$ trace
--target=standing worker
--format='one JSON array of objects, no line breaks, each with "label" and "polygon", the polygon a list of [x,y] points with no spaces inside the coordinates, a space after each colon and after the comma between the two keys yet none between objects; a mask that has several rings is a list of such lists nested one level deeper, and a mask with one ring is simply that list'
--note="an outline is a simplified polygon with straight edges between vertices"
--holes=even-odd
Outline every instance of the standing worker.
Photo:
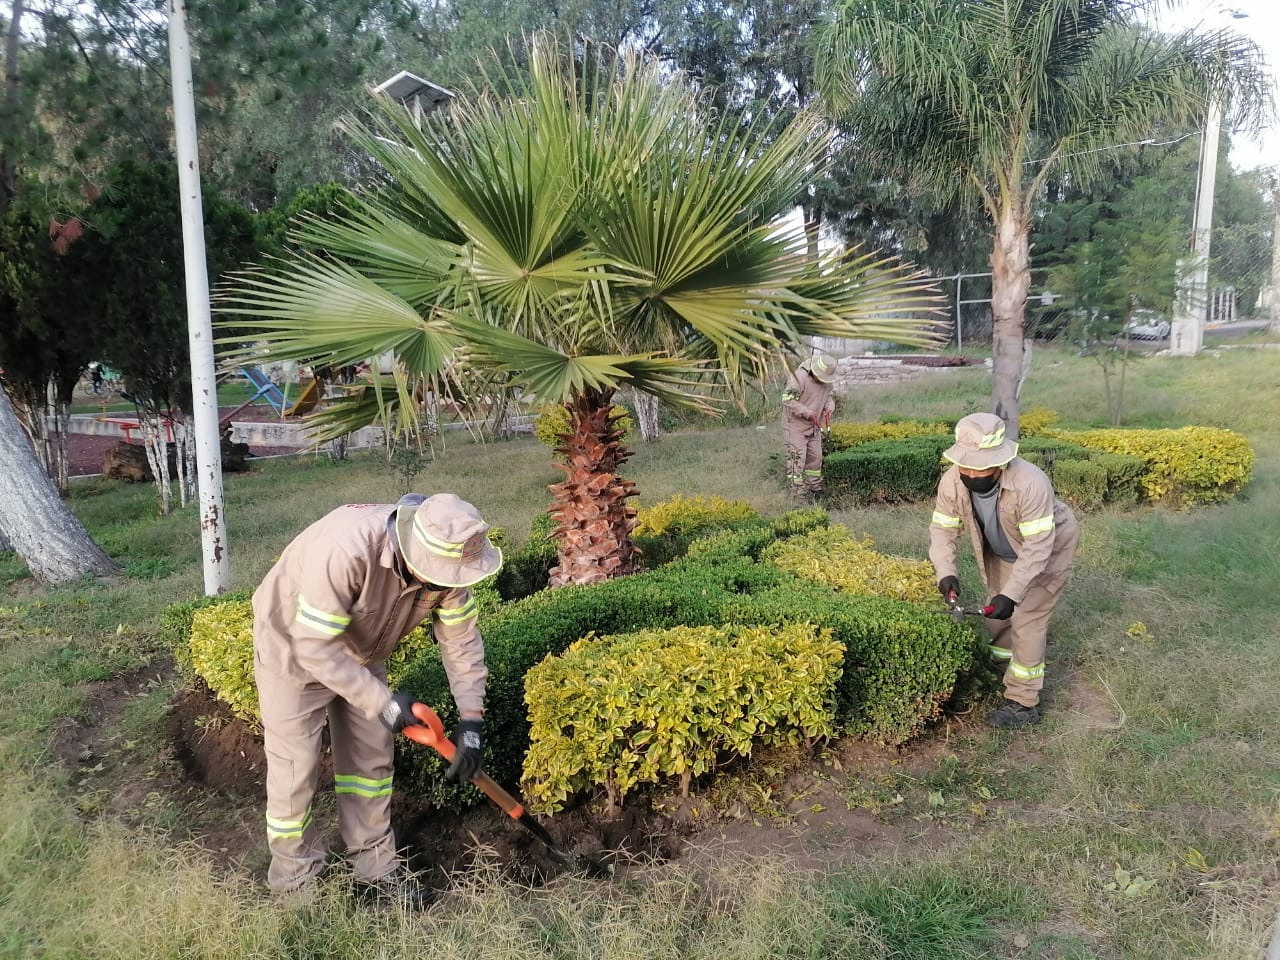
[{"label": "standing worker", "polygon": [[799,365],[795,372],[788,375],[786,386],[782,395],[783,407],[782,415],[787,479],[792,495],[812,503],[823,491],[822,466],[822,430],[829,425],[834,410],[833,383],[837,373],[836,361],[826,354],[817,354]]},{"label": "standing worker", "polygon": [[1017,456],[1018,443],[1006,438],[1005,421],[993,414],[978,413],[962,418],[955,428],[956,443],[942,454],[953,464],[941,477],[930,528],[930,557],[943,598],[950,603],[959,598],[955,543],[967,521],[989,600],[984,610],[992,642],[990,650],[994,664],[1002,665],[1006,702],[991,713],[987,720],[996,727],[1023,727],[1039,722],[1039,694],[1043,685],[1047,630],[1050,617],[1068,583],[1080,533],[1073,512],[1056,497],[1048,477],[1039,468]]},{"label": "standing worker", "polygon": [[255,667],[267,759],[267,833],[271,859],[267,882],[274,891],[310,893],[327,854],[312,820],[324,722],[328,718],[341,832],[360,895],[415,908],[426,904],[428,895],[398,855],[390,822],[394,734],[416,721],[411,712],[414,697],[387,688],[385,661],[404,637],[429,617],[461,720],[451,738],[458,750],[446,777],[466,781],[480,771],[486,669],[483,643],[469,586],[499,571],[503,555],[486,537],[487,526],[474,506],[450,493],[408,495],[395,504],[353,504],[339,507],[308,527],[286,549],[253,595]]}]

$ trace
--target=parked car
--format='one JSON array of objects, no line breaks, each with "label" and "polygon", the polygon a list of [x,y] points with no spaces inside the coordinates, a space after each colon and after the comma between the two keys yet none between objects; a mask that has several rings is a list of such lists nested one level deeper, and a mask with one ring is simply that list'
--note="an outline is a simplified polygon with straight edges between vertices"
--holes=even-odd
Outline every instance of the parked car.
[{"label": "parked car", "polygon": [[1156,311],[1148,310],[1137,310],[1125,326],[1125,332],[1131,339],[1148,340],[1163,340],[1169,338],[1171,331],[1171,323]]}]

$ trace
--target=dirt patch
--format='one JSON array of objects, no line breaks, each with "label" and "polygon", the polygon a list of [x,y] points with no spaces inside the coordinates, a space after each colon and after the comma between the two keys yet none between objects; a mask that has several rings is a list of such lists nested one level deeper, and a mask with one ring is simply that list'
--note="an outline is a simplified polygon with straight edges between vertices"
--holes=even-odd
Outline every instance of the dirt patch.
[{"label": "dirt patch", "polygon": [[86,718],[66,717],[57,723],[52,732],[50,747],[53,754],[70,767],[90,763],[103,754],[101,742],[106,729],[118,718],[129,701],[153,688],[172,672],[172,663],[165,662],[146,666],[122,673],[107,680],[91,682],[85,685]]},{"label": "dirt patch", "polygon": [[265,800],[266,761],[261,737],[205,688],[180,690],[172,700],[168,720],[168,735],[177,759],[190,779],[221,792],[257,801]]}]

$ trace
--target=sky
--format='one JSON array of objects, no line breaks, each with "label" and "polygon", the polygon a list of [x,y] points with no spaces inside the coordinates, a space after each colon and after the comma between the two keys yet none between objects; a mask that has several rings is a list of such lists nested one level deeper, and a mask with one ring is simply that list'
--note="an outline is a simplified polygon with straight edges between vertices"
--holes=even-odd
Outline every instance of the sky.
[{"label": "sky", "polygon": [[[1273,0],[1209,0],[1209,2],[1189,2],[1171,10],[1162,3],[1152,23],[1160,29],[1173,31],[1196,27],[1211,30],[1229,28],[1247,36],[1260,46],[1266,57],[1271,71],[1280,78],[1280,4]],[[1239,171],[1280,164],[1280,121],[1272,120],[1269,128],[1261,132],[1256,140],[1244,134],[1233,134],[1230,160],[1233,167]],[[1280,104],[1280,89],[1276,89],[1276,101]]]}]

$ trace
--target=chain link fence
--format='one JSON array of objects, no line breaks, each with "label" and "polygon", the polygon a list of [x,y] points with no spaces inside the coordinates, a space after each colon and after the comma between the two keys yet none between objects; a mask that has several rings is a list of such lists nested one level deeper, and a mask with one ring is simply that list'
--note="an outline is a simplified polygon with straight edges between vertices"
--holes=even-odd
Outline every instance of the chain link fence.
[{"label": "chain link fence", "polygon": [[[1280,329],[1280,203],[1280,166],[1256,172],[1259,184],[1268,201],[1254,216],[1231,221],[1214,227],[1210,253],[1208,297],[1203,309],[1207,330],[1226,324],[1252,324]],[[991,273],[964,273],[936,278],[940,291],[947,300],[946,309],[952,324],[950,345],[958,349],[989,347],[992,339]],[[1055,340],[1067,334],[1072,315],[1052,288],[1049,268],[1032,268],[1026,312],[1026,335],[1035,340]]]}]

